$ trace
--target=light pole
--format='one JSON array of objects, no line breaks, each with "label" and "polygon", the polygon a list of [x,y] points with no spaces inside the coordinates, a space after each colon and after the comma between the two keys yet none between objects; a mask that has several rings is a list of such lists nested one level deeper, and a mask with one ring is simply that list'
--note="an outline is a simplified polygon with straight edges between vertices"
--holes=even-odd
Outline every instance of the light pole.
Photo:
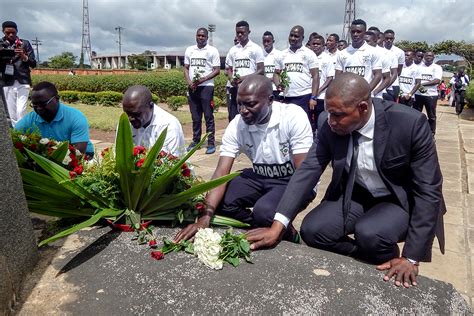
[{"label": "light pole", "polygon": [[122,28],[124,27],[118,26],[114,28],[116,29],[114,30],[118,31],[118,34],[119,38],[117,42],[119,47],[119,56],[118,65],[118,69],[121,69],[121,48],[122,44],[121,37],[121,31],[124,29]]},{"label": "light pole", "polygon": [[216,25],[214,24],[208,24],[208,32],[210,33],[209,36],[209,43],[212,47],[213,45],[213,34],[216,30]]}]

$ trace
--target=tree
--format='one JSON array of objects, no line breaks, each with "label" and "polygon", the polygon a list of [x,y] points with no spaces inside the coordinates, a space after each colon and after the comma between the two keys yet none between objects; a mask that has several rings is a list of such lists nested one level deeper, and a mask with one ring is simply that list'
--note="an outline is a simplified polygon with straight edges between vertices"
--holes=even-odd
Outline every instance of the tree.
[{"label": "tree", "polygon": [[49,65],[51,68],[62,69],[66,69],[74,67],[75,61],[77,57],[78,56],[74,56],[72,52],[63,52],[62,54],[54,56],[49,59]]},{"label": "tree", "polygon": [[435,54],[454,54],[464,58],[467,62],[470,68],[472,68],[472,64],[474,61],[474,44],[461,41],[447,40],[437,43],[435,43],[432,48]]},{"label": "tree", "polygon": [[414,41],[402,40],[396,42],[396,46],[405,51],[406,50],[412,50],[416,52],[418,50],[426,51],[430,49],[430,46],[424,41],[420,42],[418,41]]},{"label": "tree", "polygon": [[153,61],[149,55],[153,54],[153,52],[148,50],[147,50],[141,54],[138,55],[134,54],[128,57],[128,63],[130,67],[130,68],[140,70],[148,70],[149,66],[149,63]]}]

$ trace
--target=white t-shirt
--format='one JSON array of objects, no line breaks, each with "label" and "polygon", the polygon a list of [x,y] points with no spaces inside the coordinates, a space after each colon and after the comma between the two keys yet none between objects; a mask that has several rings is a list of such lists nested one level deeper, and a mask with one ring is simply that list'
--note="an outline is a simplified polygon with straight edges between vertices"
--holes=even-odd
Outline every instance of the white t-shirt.
[{"label": "white t-shirt", "polygon": [[164,129],[168,127],[165,141],[162,150],[163,150],[176,156],[180,156],[185,152],[184,147],[185,143],[184,140],[184,136],[181,125],[177,118],[171,114],[160,108],[155,104],[153,108],[153,116],[149,125],[145,128],[142,127],[138,129],[132,128],[132,133],[134,145],[139,145],[151,148],[158,139]]},{"label": "white t-shirt", "polygon": [[263,51],[261,47],[256,44],[249,39],[248,43],[244,47],[239,43],[231,48],[228,53],[226,59],[226,66],[232,67],[234,76],[237,74],[242,77],[256,72],[258,63],[263,63],[264,61]]},{"label": "white t-shirt", "polygon": [[363,77],[369,84],[373,78],[373,70],[382,70],[382,65],[381,60],[375,48],[371,46],[364,42],[364,44],[359,48],[355,48],[351,45],[339,52],[337,59],[336,66],[336,70],[346,72],[350,72],[358,74]]},{"label": "white t-shirt", "polygon": [[[382,73],[389,73],[389,77],[390,76],[391,70],[392,68],[396,68],[398,67],[398,63],[396,58],[394,54],[379,46],[374,47],[379,55],[382,65]],[[383,98],[383,93],[387,93],[385,88],[382,90],[376,95],[373,97],[379,98]],[[381,85],[383,81],[383,77],[382,79],[377,86],[377,87]]]},{"label": "white t-shirt", "polygon": [[264,62],[265,76],[271,80],[272,84],[273,90],[276,90],[276,86],[273,82],[273,77],[275,70],[275,59],[281,52],[273,47],[272,52],[268,53],[263,49],[264,58]]},{"label": "white t-shirt", "polygon": [[285,69],[287,73],[290,82],[286,96],[291,97],[300,96],[312,93],[312,78],[310,70],[319,68],[318,61],[313,51],[303,46],[294,52],[289,48],[281,52],[281,53],[277,58],[275,62],[275,70],[281,70]]},{"label": "white t-shirt", "polygon": [[229,124],[225,131],[220,149],[220,156],[236,158],[242,151],[252,161],[254,172],[265,177],[276,178],[282,178],[291,176],[295,170],[292,160],[293,155],[298,154],[307,153],[313,142],[312,132],[307,115],[301,107],[293,104],[284,104],[274,101],[271,106],[272,110],[271,118],[267,124],[261,125],[247,125],[241,118],[240,114],[235,117]]},{"label": "white t-shirt", "polygon": [[416,79],[421,79],[420,73],[419,72],[419,68],[420,67],[413,63],[409,66],[406,66],[406,64],[403,66],[401,74],[399,77],[399,82],[400,90],[403,95],[406,95],[410,93],[414,87],[416,83]]},{"label": "white t-shirt", "polygon": [[[397,67],[398,69],[398,65],[404,65],[405,63],[405,54],[403,50],[399,48],[394,45],[393,44],[389,51],[394,55],[397,61]],[[399,86],[399,80],[398,75],[397,73],[397,78],[394,82],[388,89],[390,89],[394,86]]]},{"label": "white t-shirt", "polygon": [[333,62],[334,66],[334,69],[337,61],[337,57],[339,52],[338,48],[334,53],[332,53],[328,50],[326,49],[325,51],[330,57]]},{"label": "white t-shirt", "polygon": [[[328,53],[324,52],[322,52],[318,57],[316,54],[317,60],[318,58],[319,70],[319,76],[320,82],[319,87],[320,87],[327,81],[328,77],[334,77],[335,75],[335,71],[333,59]],[[324,100],[326,91],[327,89],[323,90],[325,91],[318,90],[320,91],[318,98]]]},{"label": "white t-shirt", "polygon": [[[418,64],[421,81],[421,85],[430,81],[437,79],[441,80],[442,78],[443,71],[441,67],[433,62],[429,67],[424,64]],[[425,96],[438,96],[437,84],[434,85],[426,86],[427,91],[425,93],[421,93],[418,89],[415,94]]]},{"label": "white t-shirt", "polygon": [[[202,78],[208,75],[212,72],[214,67],[220,67],[220,57],[217,49],[213,46],[207,45],[200,49],[196,44],[187,48],[185,52],[184,59],[184,64],[189,66],[189,79],[193,80],[195,72],[198,72]],[[215,80],[211,79],[200,84],[199,86],[213,86]]]}]

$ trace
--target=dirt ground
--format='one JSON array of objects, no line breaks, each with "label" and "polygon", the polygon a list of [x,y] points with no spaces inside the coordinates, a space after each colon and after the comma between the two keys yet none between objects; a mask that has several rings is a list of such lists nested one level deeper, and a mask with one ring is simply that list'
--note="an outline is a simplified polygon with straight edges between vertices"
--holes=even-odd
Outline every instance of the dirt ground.
[{"label": "dirt ground", "polygon": [[[112,143],[115,142],[115,131],[104,131],[97,129],[90,129],[90,138],[95,140],[99,140],[103,142],[108,142]],[[192,138],[192,124],[188,123],[183,125],[183,130],[185,138]],[[216,131],[223,129],[228,125],[227,119],[215,120],[215,127]],[[203,133],[205,133],[205,124],[203,119]]]}]

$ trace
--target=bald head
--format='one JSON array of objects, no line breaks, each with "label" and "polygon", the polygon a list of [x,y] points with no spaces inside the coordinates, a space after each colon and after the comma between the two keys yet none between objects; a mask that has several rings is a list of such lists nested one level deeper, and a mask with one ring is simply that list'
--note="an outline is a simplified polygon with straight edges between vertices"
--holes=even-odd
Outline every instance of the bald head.
[{"label": "bald head", "polygon": [[364,78],[356,74],[345,72],[347,73],[338,74],[331,84],[327,89],[325,101],[326,110],[329,114],[328,119],[329,126],[333,132],[339,135],[347,135],[363,127],[368,121],[372,112],[372,102],[370,96],[370,87]]},{"label": "bald head", "polygon": [[122,102],[122,106],[124,111],[128,116],[131,123],[133,127],[137,129],[143,127],[147,127],[150,123],[152,119],[153,115],[153,110],[154,106],[150,90],[146,87],[142,85],[136,85],[130,87],[125,91]]},{"label": "bald head", "polygon": [[129,87],[125,92],[123,98],[123,102],[129,102],[130,100],[134,100],[139,102],[140,103],[144,103],[149,104],[152,100],[152,96],[150,91],[146,86],[140,85],[136,85]]},{"label": "bald head", "polygon": [[298,25],[294,26],[291,30],[292,31],[296,31],[300,32],[301,35],[304,35],[304,28],[302,26]]},{"label": "bald head", "polygon": [[239,90],[243,90],[243,89],[251,91],[255,94],[259,95],[262,94],[266,96],[268,96],[272,95],[273,91],[272,84],[271,80],[264,76],[256,74],[252,74],[245,77],[240,86],[239,85]]},{"label": "bald head", "polygon": [[369,85],[366,80],[362,77],[356,74],[348,72],[343,72],[345,73],[338,74],[328,87],[326,94],[326,98],[329,99],[335,97],[340,98],[345,106],[355,106],[358,102],[363,100],[368,101],[370,98],[370,94],[371,90]]}]

